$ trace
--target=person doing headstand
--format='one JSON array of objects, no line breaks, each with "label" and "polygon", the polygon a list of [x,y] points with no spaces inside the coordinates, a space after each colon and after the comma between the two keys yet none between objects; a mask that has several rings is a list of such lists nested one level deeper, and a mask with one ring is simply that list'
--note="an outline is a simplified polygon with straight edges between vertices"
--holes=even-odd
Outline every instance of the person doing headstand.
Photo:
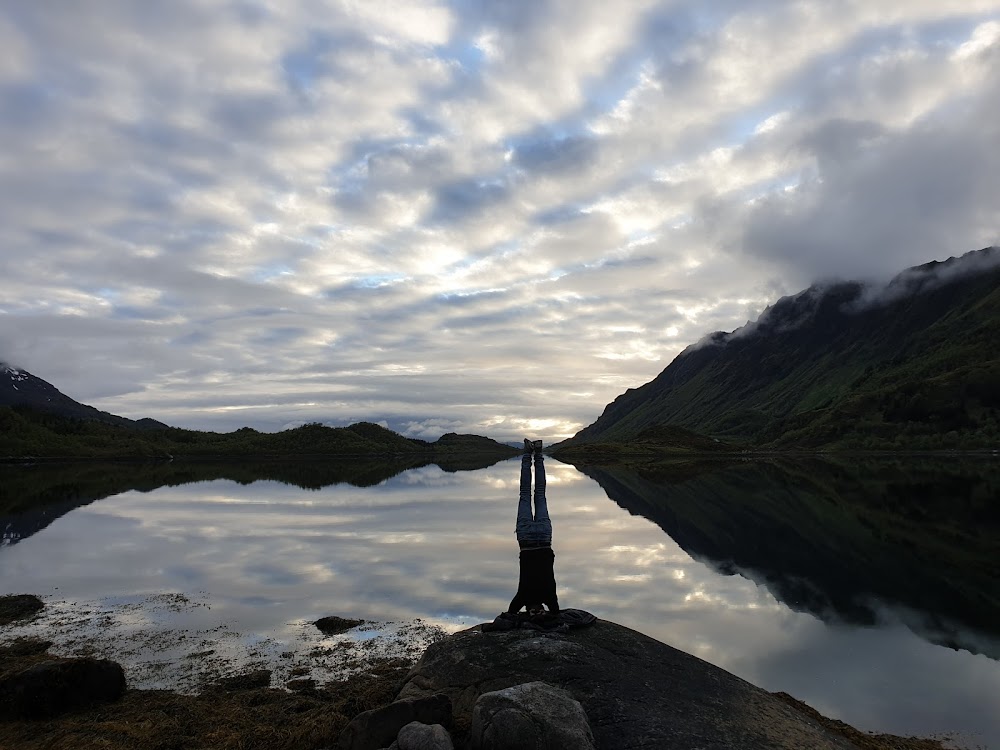
[{"label": "person doing headstand", "polygon": [[[530,616],[544,614],[543,604],[547,606],[550,613],[559,613],[554,574],[554,554],[552,548],[552,525],[549,517],[545,493],[546,483],[541,440],[532,441],[524,439],[525,448],[521,463],[520,490],[516,526],[516,536],[519,546],[520,571],[518,589],[507,611],[513,615],[526,607]],[[535,469],[534,510],[532,514],[531,470],[532,460]]]}]

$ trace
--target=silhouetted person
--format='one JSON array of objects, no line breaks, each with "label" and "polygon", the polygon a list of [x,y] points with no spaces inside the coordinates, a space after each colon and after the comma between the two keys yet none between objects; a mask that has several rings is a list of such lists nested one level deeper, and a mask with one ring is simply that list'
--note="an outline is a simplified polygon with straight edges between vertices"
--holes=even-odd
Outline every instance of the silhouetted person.
[{"label": "silhouetted person", "polygon": [[[525,448],[521,463],[520,490],[516,526],[516,536],[520,549],[520,571],[518,589],[508,608],[509,613],[518,613],[524,606],[532,616],[544,613],[543,604],[547,606],[550,613],[559,613],[554,574],[554,554],[552,548],[552,525],[548,513],[545,492],[546,484],[541,440],[532,441],[524,439]],[[534,509],[532,514],[531,469],[533,459],[535,468]]]}]

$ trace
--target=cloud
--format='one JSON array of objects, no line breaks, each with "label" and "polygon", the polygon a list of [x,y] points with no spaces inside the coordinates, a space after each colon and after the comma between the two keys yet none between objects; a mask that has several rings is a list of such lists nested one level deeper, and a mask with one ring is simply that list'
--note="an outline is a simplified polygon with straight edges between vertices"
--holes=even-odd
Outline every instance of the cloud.
[{"label": "cloud", "polygon": [[931,124],[901,134],[885,136],[883,142],[869,147],[857,142],[853,155],[836,158],[817,150],[814,155],[822,165],[814,180],[780,196],[771,196],[749,211],[743,236],[744,247],[749,253],[779,259],[811,276],[843,276],[845,267],[854,275],[884,276],[902,269],[913,256],[931,259],[942,253],[957,254],[989,244],[996,236],[998,213],[994,197],[1000,194],[1000,161],[988,144],[997,142],[1000,132],[993,123],[985,122],[979,133],[955,129],[946,124]]},{"label": "cloud", "polygon": [[478,431],[511,440],[533,424],[543,439],[568,434],[594,419],[619,392],[653,378],[685,345],[716,329],[732,330],[776,299],[823,277],[879,276],[997,242],[998,18],[994,2],[713,3],[418,3],[409,5],[290,2],[276,6],[180,1],[168,12],[126,0],[86,9],[19,6],[0,21],[5,56],[0,73],[0,354],[102,409],[199,427],[276,429],[293,421],[384,420],[398,429]]}]

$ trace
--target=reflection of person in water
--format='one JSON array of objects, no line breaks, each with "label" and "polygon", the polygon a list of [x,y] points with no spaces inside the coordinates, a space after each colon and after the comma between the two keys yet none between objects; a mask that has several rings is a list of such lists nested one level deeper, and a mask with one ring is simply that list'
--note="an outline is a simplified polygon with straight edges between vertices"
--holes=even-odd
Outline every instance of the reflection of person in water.
[{"label": "reflection of person in water", "polygon": [[[525,448],[521,463],[520,490],[516,526],[516,536],[520,549],[520,572],[518,589],[508,608],[508,613],[517,613],[525,606],[531,616],[544,614],[543,604],[547,606],[550,613],[559,613],[553,567],[555,558],[552,548],[552,526],[548,512],[545,493],[546,484],[541,440],[532,441],[524,439]],[[535,468],[534,511],[532,515],[531,469],[532,459]]]}]

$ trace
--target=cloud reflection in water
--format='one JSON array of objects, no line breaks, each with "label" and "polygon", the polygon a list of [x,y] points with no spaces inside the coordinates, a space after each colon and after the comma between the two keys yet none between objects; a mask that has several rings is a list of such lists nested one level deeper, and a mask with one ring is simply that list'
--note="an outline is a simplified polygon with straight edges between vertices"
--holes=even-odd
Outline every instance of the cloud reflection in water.
[{"label": "cloud reflection in water", "polygon": [[[506,607],[518,583],[518,550],[514,535],[519,464],[516,459],[475,472],[447,473],[434,466],[413,469],[367,489],[343,483],[312,491],[270,480],[244,485],[222,480],[126,493],[76,509],[33,536],[0,551],[0,585],[5,589],[83,599],[164,591],[209,593],[213,616],[240,630],[282,635],[292,623],[331,614],[375,620],[422,619],[455,628],[491,619]],[[600,486],[572,467],[553,460],[547,463],[549,506],[554,528],[555,570],[561,606],[581,608],[641,631],[723,667],[767,689],[788,691],[828,714],[867,729],[905,733],[924,733],[975,728],[987,738],[1000,739],[1000,725],[988,696],[1000,695],[1000,664],[988,658],[931,645],[900,624],[866,628],[826,623],[807,613],[793,612],[764,588],[739,575],[722,575],[692,558],[654,523],[611,503]]]}]

